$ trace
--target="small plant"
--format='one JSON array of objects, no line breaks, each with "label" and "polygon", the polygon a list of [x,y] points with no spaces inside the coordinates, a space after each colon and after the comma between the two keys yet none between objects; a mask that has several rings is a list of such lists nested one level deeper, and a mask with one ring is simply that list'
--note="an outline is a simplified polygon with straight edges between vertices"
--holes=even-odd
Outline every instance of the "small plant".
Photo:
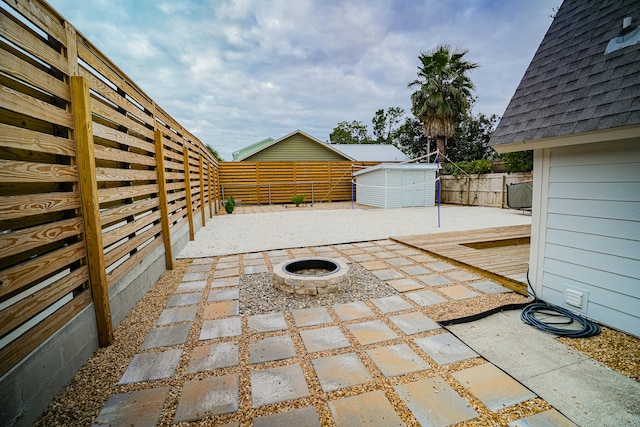
[{"label": "small plant", "polygon": [[303,203],[306,197],[306,195],[292,195],[290,199],[292,203],[294,203],[297,208],[301,203]]},{"label": "small plant", "polygon": [[233,213],[235,206],[235,202],[233,198],[233,196],[229,196],[226,200],[224,204],[225,212],[229,214]]}]

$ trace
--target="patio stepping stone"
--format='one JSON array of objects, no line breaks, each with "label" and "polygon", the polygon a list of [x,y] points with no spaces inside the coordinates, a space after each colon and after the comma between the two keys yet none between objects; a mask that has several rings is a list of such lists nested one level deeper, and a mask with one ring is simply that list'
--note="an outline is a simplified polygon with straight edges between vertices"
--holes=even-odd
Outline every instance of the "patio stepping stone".
[{"label": "patio stepping stone", "polygon": [[249,356],[249,363],[254,364],[290,358],[296,356],[296,351],[292,340],[289,335],[280,335],[282,336],[266,337],[250,345]]},{"label": "patio stepping stone", "polygon": [[185,306],[197,304],[201,301],[202,293],[190,293],[186,294],[182,294],[174,295],[168,300],[167,307],[172,307]]},{"label": "patio stepping stone", "polygon": [[375,316],[375,314],[362,300],[357,302],[347,303],[341,304],[337,304],[332,307],[338,316],[342,321],[348,321],[360,319]]},{"label": "patio stepping stone", "polygon": [[577,427],[577,425],[575,424],[555,409],[551,409],[519,420],[509,422],[508,427],[545,427],[549,426],[560,427]]},{"label": "patio stepping stone", "polygon": [[321,427],[318,415],[314,406],[306,406],[306,407],[295,409],[289,411],[276,413],[271,415],[256,417],[253,421],[253,427],[264,427],[287,426]]},{"label": "patio stepping stone", "polygon": [[476,397],[489,409],[493,411],[497,411],[506,407],[537,397],[534,393],[495,366],[489,363],[476,366],[452,373],[452,376]]},{"label": "patio stepping stone", "polygon": [[377,278],[383,281],[385,281],[395,279],[399,279],[404,277],[402,274],[393,269],[385,269],[383,270],[374,270],[373,273]]},{"label": "patio stepping stone", "polygon": [[245,266],[243,269],[244,274],[252,274],[265,273],[269,271],[267,266],[265,265],[251,265],[249,266]]},{"label": "patio stepping stone", "polygon": [[212,320],[207,320],[203,321],[202,327],[199,340],[204,340],[237,336],[241,334],[241,319],[238,317],[230,317],[232,318],[227,318]]},{"label": "patio stepping stone", "polygon": [[411,265],[409,266],[403,266],[399,267],[402,271],[411,276],[416,276],[420,275],[429,274],[430,272],[431,271],[423,267],[415,265]]},{"label": "patio stepping stone", "polygon": [[440,377],[437,376],[432,378],[428,378],[414,382],[395,386],[394,389],[402,399],[419,423],[425,426],[446,426],[472,419],[478,416],[475,410],[470,406],[468,402],[455,392],[453,388]]},{"label": "patio stepping stone", "polygon": [[182,392],[176,410],[174,421],[176,423],[200,420],[208,416],[225,414],[237,411],[239,406],[238,399],[238,378],[237,374],[230,374],[222,376],[217,376],[187,381],[183,385]]},{"label": "patio stepping stone", "polygon": [[230,367],[238,365],[238,344],[234,342],[223,342],[208,345],[198,346],[194,348],[191,354],[190,362],[187,368],[187,373],[194,373]]},{"label": "patio stepping stone", "polygon": [[473,291],[462,285],[455,285],[451,286],[444,287],[439,289],[439,291],[448,296],[454,300],[460,300],[472,298],[480,296],[477,292]]},{"label": "patio stepping stone", "polygon": [[444,365],[472,358],[479,357],[478,354],[457,338],[452,333],[446,333],[415,339],[414,342],[436,362],[440,365]]},{"label": "patio stepping stone", "polygon": [[404,292],[413,291],[419,289],[424,289],[424,286],[418,283],[414,280],[408,278],[398,279],[385,282],[391,286],[399,292]]},{"label": "patio stepping stone", "polygon": [[384,313],[389,313],[411,309],[414,307],[400,296],[399,295],[389,296],[390,297],[375,298],[370,300],[376,307]]},{"label": "patio stepping stone", "polygon": [[239,277],[228,277],[230,278],[215,279],[212,281],[211,288],[230,287],[235,287],[239,286]]},{"label": "patio stepping stone", "polygon": [[429,274],[427,275],[418,276],[417,279],[429,286],[440,286],[452,284],[450,280],[444,277],[437,274]]},{"label": "patio stepping stone", "polygon": [[255,252],[251,253],[248,253],[243,255],[243,260],[248,260],[263,259],[263,256],[261,252]]},{"label": "patio stepping stone", "polygon": [[483,281],[479,282],[469,283],[469,287],[470,286],[486,294],[491,294],[506,293],[511,292],[511,290],[497,283],[490,281]]},{"label": "patio stepping stone", "polygon": [[288,327],[285,319],[283,313],[268,313],[270,314],[253,315],[248,317],[248,329],[253,332],[271,332],[275,331],[286,330]]},{"label": "patio stepping stone", "polygon": [[219,263],[218,264],[216,267],[217,270],[226,270],[234,268],[239,268],[239,261],[236,260],[235,262],[231,262]]},{"label": "patio stepping stone", "polygon": [[428,290],[422,290],[424,291],[412,292],[404,294],[407,297],[422,307],[426,306],[440,303],[448,301],[448,300],[439,295],[432,291]]},{"label": "patio stepping stone", "polygon": [[361,345],[366,345],[386,341],[393,339],[398,338],[397,334],[383,322],[379,320],[365,322],[347,325],[347,327]]},{"label": "patio stepping stone", "polygon": [[[397,258],[397,254],[393,253],[394,252],[389,251],[385,248],[375,254],[378,258],[385,259]],[[384,263],[382,264],[386,267],[388,267],[388,264]]]},{"label": "patio stepping stone", "polygon": [[160,327],[151,329],[141,346],[143,350],[154,348],[171,346],[181,344],[185,342],[190,330],[191,324],[189,323],[180,324]]},{"label": "patio stepping stone", "polygon": [[367,350],[365,351],[371,358],[375,364],[385,377],[393,377],[430,369],[430,365],[416,354],[407,344],[399,344],[397,345],[385,346]]},{"label": "patio stepping stone", "polygon": [[426,265],[429,269],[440,272],[443,272],[456,269],[456,267],[446,262],[441,261],[441,262],[430,263]]},{"label": "patio stepping stone", "polygon": [[405,424],[395,411],[392,405],[381,390],[374,391],[332,401],[328,403],[331,412],[335,423],[337,427],[367,426],[386,427],[396,427],[405,426]]},{"label": "patio stepping stone", "polygon": [[199,280],[201,281],[186,282],[182,282],[176,289],[176,293],[181,293],[196,292],[201,291],[205,289],[207,285],[207,280]]},{"label": "patio stepping stone", "polygon": [[312,361],[313,366],[322,388],[323,392],[328,392],[361,384],[372,381],[371,376],[362,362],[355,353],[348,353],[332,356],[319,358]]},{"label": "patio stepping stone", "polygon": [[157,325],[164,325],[174,323],[185,322],[194,320],[197,314],[198,306],[188,306],[184,307],[167,308],[163,310],[155,324]]},{"label": "patio stepping stone", "polygon": [[287,256],[288,254],[286,250],[271,250],[267,252],[268,257],[278,257]]},{"label": "patio stepping stone", "polygon": [[310,353],[337,349],[341,348],[350,347],[350,343],[337,325],[332,327],[328,327],[308,330],[304,330],[299,332],[306,350]]},{"label": "patio stepping stone", "polygon": [[191,264],[194,265],[206,264],[210,266],[212,266],[214,261],[214,258],[210,258],[206,257],[208,258],[198,258],[193,260]]},{"label": "patio stepping stone", "polygon": [[200,281],[206,281],[210,272],[206,271],[205,272],[187,273],[184,275],[181,282]]},{"label": "patio stepping stone", "polygon": [[160,387],[151,389],[134,391],[129,393],[117,394],[111,395],[95,420],[93,425],[127,425],[134,419],[137,426],[157,426],[159,418],[169,391],[169,387]]},{"label": "patio stepping stone", "polygon": [[332,323],[333,320],[328,312],[325,307],[312,307],[314,308],[297,309],[291,310],[291,313],[297,326],[299,327],[312,326],[321,324]]},{"label": "patio stepping stone", "polygon": [[391,258],[386,260],[387,263],[395,267],[404,266],[415,265],[414,263],[406,258],[402,257],[394,257],[396,258]]},{"label": "patio stepping stone", "polygon": [[144,381],[149,381],[171,377],[175,374],[178,364],[183,352],[183,349],[171,349],[163,351],[138,354],[135,355],[118,383],[119,384],[126,384]]},{"label": "patio stepping stone", "polygon": [[186,273],[190,274],[191,273],[196,273],[209,272],[212,266],[212,263],[198,264],[192,263],[188,268],[186,272]]},{"label": "patio stepping stone", "polygon": [[412,312],[390,317],[389,320],[407,335],[411,335],[432,330],[438,329],[441,327],[436,322],[419,312]]},{"label": "patio stepping stone", "polygon": [[239,298],[239,287],[231,287],[227,288],[222,288],[210,289],[207,301],[210,302],[237,299]]},{"label": "patio stepping stone", "polygon": [[371,255],[367,253],[363,253],[365,254],[360,254],[350,255],[350,258],[354,261],[359,263],[362,262],[366,262],[375,260],[375,258]]},{"label": "patio stepping stone", "polygon": [[299,364],[284,366],[250,372],[250,377],[252,400],[252,406],[255,407],[311,396],[301,367]]},{"label": "patio stepping stone", "polygon": [[239,267],[233,267],[235,268],[220,269],[216,269],[214,272],[214,279],[231,277],[235,276],[239,276]]},{"label": "patio stepping stone", "polygon": [[388,270],[388,265],[382,261],[371,261],[367,262],[364,262],[359,265],[369,271],[384,270]]},{"label": "patio stepping stone", "polygon": [[206,305],[203,315],[203,319],[212,319],[231,316],[238,315],[239,311],[239,304],[238,300],[224,300],[210,303]]},{"label": "patio stepping stone", "polygon": [[452,271],[447,271],[446,274],[451,278],[457,281],[467,281],[476,280],[481,278],[482,277],[478,275],[464,270],[454,270]]}]

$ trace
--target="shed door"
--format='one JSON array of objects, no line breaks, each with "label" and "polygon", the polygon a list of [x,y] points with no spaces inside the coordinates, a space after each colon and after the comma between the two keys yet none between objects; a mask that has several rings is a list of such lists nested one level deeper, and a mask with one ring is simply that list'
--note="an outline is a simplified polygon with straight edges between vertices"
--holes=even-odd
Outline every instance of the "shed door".
[{"label": "shed door", "polygon": [[402,207],[420,206],[424,206],[425,202],[424,187],[424,172],[408,171],[403,171],[403,200]]}]

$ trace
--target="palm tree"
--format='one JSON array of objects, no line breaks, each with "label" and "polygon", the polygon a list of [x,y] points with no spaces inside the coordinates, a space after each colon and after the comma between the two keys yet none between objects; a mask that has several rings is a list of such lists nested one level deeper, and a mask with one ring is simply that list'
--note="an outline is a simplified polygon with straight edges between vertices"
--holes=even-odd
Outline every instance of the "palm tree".
[{"label": "palm tree", "polygon": [[442,45],[427,53],[421,53],[419,57],[422,66],[418,68],[418,79],[408,84],[410,88],[417,87],[416,91],[411,95],[412,107],[412,112],[422,123],[426,136],[436,139],[438,151],[444,154],[447,139],[454,136],[456,125],[467,112],[473,100],[471,91],[474,87],[471,79],[467,76],[467,72],[477,67],[477,64],[462,60],[468,50],[458,50],[451,52],[450,46]]}]

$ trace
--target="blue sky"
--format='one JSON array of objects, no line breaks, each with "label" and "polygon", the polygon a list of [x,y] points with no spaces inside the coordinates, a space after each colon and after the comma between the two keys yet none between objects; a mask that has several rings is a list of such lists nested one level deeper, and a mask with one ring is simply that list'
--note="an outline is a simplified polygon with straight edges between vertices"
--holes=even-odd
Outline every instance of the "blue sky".
[{"label": "blue sky", "polygon": [[416,78],[419,54],[443,44],[468,50],[467,59],[481,65],[469,74],[476,87],[474,113],[502,114],[551,22],[550,16],[561,0],[421,0],[155,0],[49,0],[50,4],[111,59],[150,96],[170,114],[205,143],[215,148],[225,160],[232,160],[232,152],[268,137],[277,138],[299,129],[325,142],[338,122],[360,120],[369,126],[376,109],[401,106],[410,115],[410,93],[407,84]]}]

